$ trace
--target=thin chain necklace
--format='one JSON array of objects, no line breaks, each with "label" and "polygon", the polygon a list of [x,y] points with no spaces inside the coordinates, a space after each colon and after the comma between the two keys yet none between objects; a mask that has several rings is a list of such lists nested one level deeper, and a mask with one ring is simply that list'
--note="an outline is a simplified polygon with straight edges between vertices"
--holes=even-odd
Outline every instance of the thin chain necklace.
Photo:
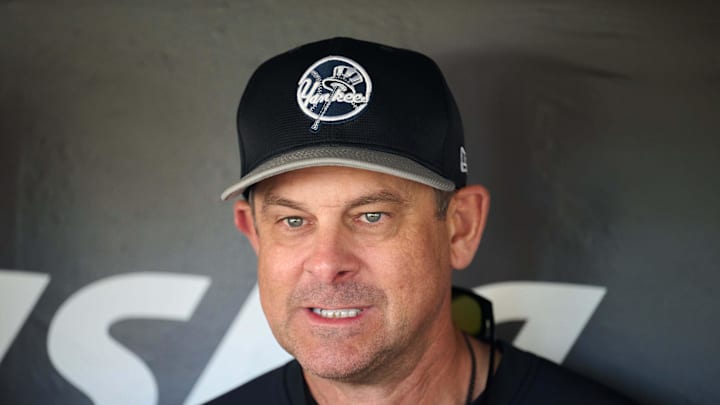
[{"label": "thin chain necklace", "polygon": [[471,362],[471,371],[470,378],[466,400],[466,405],[471,405],[473,400],[474,385],[476,377],[476,358],[469,339],[467,335],[463,334],[464,339],[467,347],[470,354]]}]

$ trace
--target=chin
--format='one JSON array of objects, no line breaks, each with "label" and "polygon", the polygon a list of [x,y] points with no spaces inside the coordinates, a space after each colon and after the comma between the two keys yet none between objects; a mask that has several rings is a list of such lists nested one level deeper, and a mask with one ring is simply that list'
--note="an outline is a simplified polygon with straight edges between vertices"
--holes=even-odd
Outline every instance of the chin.
[{"label": "chin", "polygon": [[296,358],[304,370],[316,376],[326,379],[348,381],[364,380],[367,375],[371,374],[377,364],[381,363],[378,358],[378,356],[371,353],[358,353],[357,351],[345,350],[334,350],[326,348],[324,350],[306,351],[301,351],[295,355]]},{"label": "chin", "polygon": [[351,362],[346,359],[335,359],[332,361],[325,361],[314,359],[308,362],[303,362],[299,360],[303,370],[321,378],[325,379],[349,382],[354,381],[363,381],[367,375],[371,374],[372,368],[369,364]]}]

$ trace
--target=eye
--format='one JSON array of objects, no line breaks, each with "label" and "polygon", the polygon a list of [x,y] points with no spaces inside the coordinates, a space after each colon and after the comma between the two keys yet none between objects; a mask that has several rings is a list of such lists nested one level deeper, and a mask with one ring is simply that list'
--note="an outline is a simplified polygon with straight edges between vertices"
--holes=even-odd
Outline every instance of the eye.
[{"label": "eye", "polygon": [[369,213],[365,213],[362,215],[365,221],[369,223],[375,223],[381,220],[383,213],[377,212],[371,212]]},{"label": "eye", "polygon": [[284,222],[291,228],[296,228],[301,227],[304,223],[304,222],[303,218],[297,217],[289,217],[284,219]]}]

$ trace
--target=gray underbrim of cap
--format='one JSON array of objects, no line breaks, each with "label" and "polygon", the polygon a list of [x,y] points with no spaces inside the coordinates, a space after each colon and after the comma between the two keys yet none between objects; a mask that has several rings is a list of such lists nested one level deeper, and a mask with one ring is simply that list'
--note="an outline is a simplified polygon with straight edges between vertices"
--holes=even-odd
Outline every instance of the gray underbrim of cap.
[{"label": "gray underbrim of cap", "polygon": [[287,172],[305,168],[323,166],[340,166],[367,170],[391,175],[423,184],[444,191],[451,191],[455,189],[454,182],[441,176],[433,171],[410,159],[393,154],[379,151],[352,147],[338,147],[325,146],[301,149],[280,155],[265,162],[241,178],[239,182],[226,189],[221,196],[222,200],[233,198],[243,193],[246,188],[268,178]]}]

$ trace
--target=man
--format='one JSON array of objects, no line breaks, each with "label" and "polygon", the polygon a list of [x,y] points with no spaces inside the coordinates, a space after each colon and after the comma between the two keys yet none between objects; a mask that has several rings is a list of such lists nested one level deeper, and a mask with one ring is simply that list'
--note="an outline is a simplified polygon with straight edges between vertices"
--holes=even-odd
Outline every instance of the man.
[{"label": "man", "polygon": [[577,375],[506,344],[494,342],[489,302],[472,295],[476,321],[454,318],[465,325],[462,331],[453,321],[453,296],[451,271],[469,266],[480,242],[489,206],[489,192],[479,185],[466,185],[467,165],[462,128],[457,107],[439,68],[429,58],[414,52],[346,38],[337,38],[309,44],[278,56],[262,64],[248,82],[237,112],[243,178],[223,193],[223,200],[238,197],[234,207],[236,227],[247,237],[258,256],[258,281],[262,306],[276,340],[297,359],[217,399],[211,403],[346,404],[467,404],[493,403],[623,401],[620,396]]}]

